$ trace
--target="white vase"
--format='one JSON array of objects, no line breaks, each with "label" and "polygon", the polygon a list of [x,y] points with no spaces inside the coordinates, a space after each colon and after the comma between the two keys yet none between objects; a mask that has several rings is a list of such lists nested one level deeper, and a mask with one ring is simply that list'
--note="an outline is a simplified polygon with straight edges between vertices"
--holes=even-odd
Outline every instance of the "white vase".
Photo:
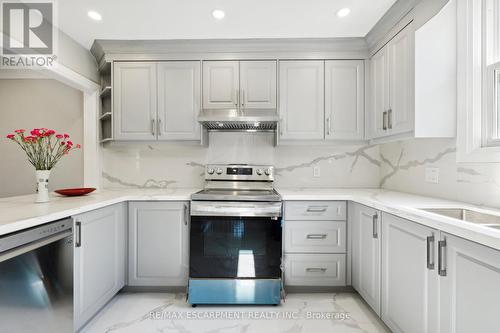
[{"label": "white vase", "polygon": [[37,194],[35,202],[38,203],[44,203],[49,201],[49,198],[48,183],[51,170],[36,170],[37,190]]}]

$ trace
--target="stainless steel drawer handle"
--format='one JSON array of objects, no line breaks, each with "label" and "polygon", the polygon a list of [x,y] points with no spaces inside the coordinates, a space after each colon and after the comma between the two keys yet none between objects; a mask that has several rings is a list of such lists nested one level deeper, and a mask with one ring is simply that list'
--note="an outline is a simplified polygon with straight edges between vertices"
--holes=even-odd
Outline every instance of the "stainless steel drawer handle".
[{"label": "stainless steel drawer handle", "polygon": [[383,116],[382,123],[383,121],[382,128],[385,132],[388,128],[387,129],[388,117],[388,112],[386,111],[383,112]]},{"label": "stainless steel drawer handle", "polygon": [[309,234],[305,237],[307,237],[307,239],[325,239],[327,238],[327,234]]},{"label": "stainless steel drawer handle", "polygon": [[438,241],[438,274],[441,276],[446,276],[447,274],[445,263],[445,258],[446,252],[445,254],[446,244],[446,240],[441,240],[443,241]]},{"label": "stainless steel drawer handle", "polygon": [[306,268],[306,272],[323,273],[324,273],[328,270],[325,268]]},{"label": "stainless steel drawer handle", "polygon": [[76,221],[75,224],[75,247],[81,247],[82,234],[81,233],[81,223],[80,221]]},{"label": "stainless steel drawer handle", "polygon": [[372,217],[372,237],[376,239],[378,238],[378,214],[374,214]]},{"label": "stainless steel drawer handle", "polygon": [[427,269],[432,270],[434,270],[435,266],[434,261],[434,244],[435,238],[434,240],[434,235],[427,237]]},{"label": "stainless steel drawer handle", "polygon": [[327,211],[327,207],[315,207],[311,206],[307,208],[307,212],[314,212],[318,213],[321,212],[325,212]]},{"label": "stainless steel drawer handle", "polygon": [[153,118],[151,121],[151,133],[154,137],[155,135],[155,121]]}]

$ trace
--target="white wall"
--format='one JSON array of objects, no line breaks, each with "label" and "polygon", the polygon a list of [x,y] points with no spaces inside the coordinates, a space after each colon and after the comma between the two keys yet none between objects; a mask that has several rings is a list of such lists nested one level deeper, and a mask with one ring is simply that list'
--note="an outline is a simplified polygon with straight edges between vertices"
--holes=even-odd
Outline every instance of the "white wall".
[{"label": "white wall", "polygon": [[[260,133],[211,133],[209,148],[195,146],[170,145],[163,143],[134,143],[114,144],[103,146],[103,181],[106,188],[124,187],[137,188],[179,188],[194,187],[199,188],[203,186],[204,166],[208,163],[226,163],[271,164],[277,168],[276,183],[278,187],[379,187],[379,172],[378,147],[360,146],[286,146],[272,147],[272,135]],[[320,166],[320,177],[313,177],[313,166]]]},{"label": "white wall", "polygon": [[[500,163],[456,163],[456,148],[455,139],[419,139],[385,144],[380,146],[380,151],[382,163],[381,170],[381,187],[387,189],[468,202],[475,204],[496,207],[500,207]],[[437,167],[440,171],[439,184],[425,183],[425,167]]]},{"label": "white wall", "polygon": [[[83,123],[83,97],[81,92],[54,80],[38,79],[6,79],[0,81],[0,154],[2,161],[0,165],[0,197],[28,194],[34,193],[35,187],[34,168],[27,162],[25,154],[16,144],[5,138],[6,135],[19,128],[30,129],[44,127],[63,132],[69,133],[74,143],[82,143]],[[83,154],[81,150],[76,150],[68,156],[64,156],[51,173],[49,185],[50,190],[68,187],[80,187],[83,182]]]}]

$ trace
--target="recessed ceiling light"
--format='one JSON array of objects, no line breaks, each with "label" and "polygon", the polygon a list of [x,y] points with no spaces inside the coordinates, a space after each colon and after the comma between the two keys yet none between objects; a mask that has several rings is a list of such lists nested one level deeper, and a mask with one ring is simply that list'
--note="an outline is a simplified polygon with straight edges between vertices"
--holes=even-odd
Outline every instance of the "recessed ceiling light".
[{"label": "recessed ceiling light", "polygon": [[225,17],[225,13],[224,11],[219,9],[216,9],[212,11],[212,15],[215,19],[220,20],[221,20]]},{"label": "recessed ceiling light", "polygon": [[337,16],[342,18],[347,16],[349,15],[351,11],[350,8],[344,8],[340,9],[337,13]]},{"label": "recessed ceiling light", "polygon": [[101,21],[102,19],[102,15],[95,11],[88,11],[88,16],[92,19],[97,21]]}]

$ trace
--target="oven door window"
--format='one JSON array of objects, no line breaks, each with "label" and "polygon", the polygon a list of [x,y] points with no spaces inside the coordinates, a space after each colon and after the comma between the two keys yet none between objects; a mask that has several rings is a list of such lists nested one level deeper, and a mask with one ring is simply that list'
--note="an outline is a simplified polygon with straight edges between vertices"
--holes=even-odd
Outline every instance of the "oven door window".
[{"label": "oven door window", "polygon": [[281,219],[274,220],[268,217],[207,217],[193,216],[191,220],[190,243],[190,278],[281,278],[281,253],[282,245],[281,240],[282,234]]}]

